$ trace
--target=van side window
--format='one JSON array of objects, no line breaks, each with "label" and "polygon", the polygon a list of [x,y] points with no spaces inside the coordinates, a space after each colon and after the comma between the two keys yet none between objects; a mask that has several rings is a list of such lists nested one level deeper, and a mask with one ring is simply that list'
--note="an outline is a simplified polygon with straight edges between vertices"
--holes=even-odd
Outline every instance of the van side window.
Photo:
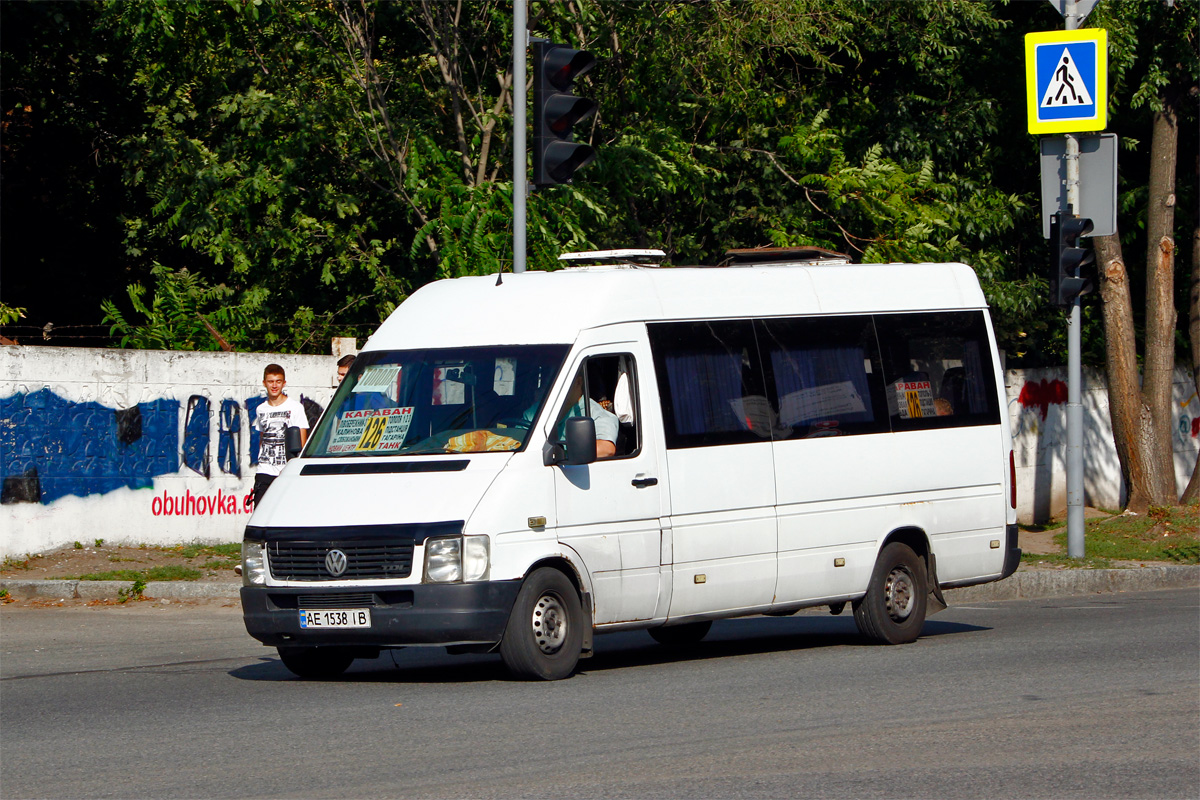
[{"label": "van side window", "polygon": [[1000,420],[994,371],[983,313],[978,311],[875,315],[875,321],[882,358],[887,404],[893,430],[899,431],[941,427],[999,424]]},{"label": "van side window", "polygon": [[779,421],[766,396],[753,326],[749,320],[717,321],[649,324],[648,331],[655,362],[668,449],[756,442],[770,439]]},{"label": "van side window", "polygon": [[[556,419],[554,437],[565,447],[565,419],[574,416],[589,415],[595,422],[599,457],[621,458],[634,455],[640,450],[641,442],[639,430],[640,409],[638,400],[635,363],[632,354],[590,356],[585,359],[573,381],[565,404]],[[605,455],[606,450],[603,442],[610,442],[614,448],[612,455]]]},{"label": "van side window", "polygon": [[773,403],[786,436],[800,438],[885,432],[889,430],[882,372],[876,348],[874,330],[869,316],[779,319],[762,320],[757,323]]}]

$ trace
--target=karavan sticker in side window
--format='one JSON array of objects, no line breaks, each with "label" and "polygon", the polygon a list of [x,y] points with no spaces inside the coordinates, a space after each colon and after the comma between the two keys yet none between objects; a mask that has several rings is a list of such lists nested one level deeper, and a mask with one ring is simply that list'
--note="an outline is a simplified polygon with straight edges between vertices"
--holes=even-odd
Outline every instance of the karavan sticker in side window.
[{"label": "karavan sticker in side window", "polygon": [[935,412],[931,382],[927,380],[907,381],[902,380],[895,383],[893,387],[898,407],[899,416],[904,419],[914,419],[934,416]]}]

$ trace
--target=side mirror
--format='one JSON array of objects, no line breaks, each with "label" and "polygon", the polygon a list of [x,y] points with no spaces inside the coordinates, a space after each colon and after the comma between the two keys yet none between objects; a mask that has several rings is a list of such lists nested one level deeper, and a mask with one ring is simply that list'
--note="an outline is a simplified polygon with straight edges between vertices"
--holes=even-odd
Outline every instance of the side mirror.
[{"label": "side mirror", "polygon": [[586,465],[596,461],[596,435],[594,419],[585,416],[567,418],[565,425],[566,451],[566,458],[565,463],[569,465]]},{"label": "side mirror", "polygon": [[285,432],[285,440],[286,456],[288,460],[297,457],[300,453],[303,447],[301,436],[300,428],[293,426],[289,426]]}]

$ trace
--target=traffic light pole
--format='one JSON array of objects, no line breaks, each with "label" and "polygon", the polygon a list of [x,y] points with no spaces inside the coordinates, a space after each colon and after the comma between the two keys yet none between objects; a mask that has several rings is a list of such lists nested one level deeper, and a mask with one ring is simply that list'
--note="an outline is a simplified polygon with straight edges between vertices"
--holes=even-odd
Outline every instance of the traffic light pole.
[{"label": "traffic light pole", "polygon": [[[1083,487],[1083,418],[1081,398],[1082,373],[1081,368],[1081,296],[1077,295],[1071,303],[1068,327],[1068,368],[1067,439],[1066,465],[1068,557],[1083,558],[1085,554]],[[1066,208],[1060,215],[1060,219],[1067,215],[1075,216],[1080,208],[1079,163],[1079,140],[1075,134],[1066,134]],[[1064,17],[1066,30],[1076,30],[1080,26],[1076,0],[1066,0]]]},{"label": "traffic light pole", "polygon": [[523,273],[526,268],[526,206],[527,194],[526,93],[526,53],[528,40],[526,6],[526,0],[514,0],[513,9],[513,127],[513,273]]}]

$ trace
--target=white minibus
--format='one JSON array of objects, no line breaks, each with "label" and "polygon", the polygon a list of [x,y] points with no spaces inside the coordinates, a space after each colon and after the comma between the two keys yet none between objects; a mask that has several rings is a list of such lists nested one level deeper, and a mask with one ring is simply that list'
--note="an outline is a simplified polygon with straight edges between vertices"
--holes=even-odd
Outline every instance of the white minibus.
[{"label": "white minibus", "polygon": [[286,668],[303,677],[330,678],[385,649],[427,645],[459,652],[497,652],[510,672],[522,678],[564,679],[592,652],[594,634],[640,628],[663,644],[695,643],[715,620],[827,606],[837,615],[849,604],[860,632],[870,641],[898,645],[918,638],[927,615],[945,608],[940,589],[1001,580],[1018,567],[1014,465],[998,356],[986,303],[973,270],[962,264],[847,264],[782,250],[736,256],[728,266],[662,268],[613,252],[607,263],[558,270],[448,279],[425,286],[408,298],[372,335],[302,450],[274,482],[245,529],[241,599],[248,633],[277,650]]}]

